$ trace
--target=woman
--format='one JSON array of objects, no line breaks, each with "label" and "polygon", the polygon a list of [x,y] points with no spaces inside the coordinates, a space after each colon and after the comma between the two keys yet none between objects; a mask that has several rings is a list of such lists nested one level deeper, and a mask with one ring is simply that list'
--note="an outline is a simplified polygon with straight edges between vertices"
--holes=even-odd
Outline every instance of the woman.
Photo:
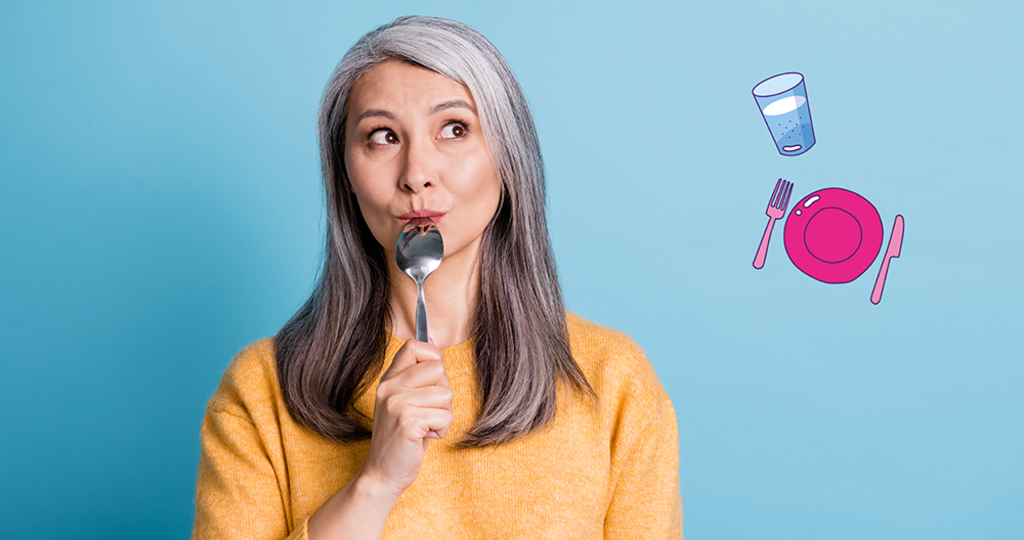
[{"label": "woman", "polygon": [[[680,538],[682,513],[678,484],[677,424],[671,402],[641,350],[627,337],[565,313],[546,229],[542,164],[535,129],[523,94],[502,57],[482,35],[460,23],[437,18],[403,17],[364,36],[341,61],[325,92],[319,122],[328,222],[325,263],[316,291],[273,340],[261,340],[240,353],[228,369],[204,419],[193,538]],[[412,227],[436,227],[444,237],[444,261],[425,283],[432,344],[414,341],[416,286],[395,264],[394,247],[399,234]]]}]

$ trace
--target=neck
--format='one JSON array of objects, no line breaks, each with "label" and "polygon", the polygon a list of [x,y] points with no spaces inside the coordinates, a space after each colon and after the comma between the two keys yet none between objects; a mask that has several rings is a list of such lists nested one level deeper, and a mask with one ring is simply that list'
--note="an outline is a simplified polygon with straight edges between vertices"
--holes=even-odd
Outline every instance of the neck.
[{"label": "neck", "polygon": [[[435,346],[440,349],[465,342],[471,337],[473,321],[479,296],[480,282],[478,252],[479,245],[468,247],[455,254],[447,255],[439,267],[424,281],[424,295],[428,319],[429,336]],[[415,316],[417,300],[417,287],[415,282],[398,268],[393,255],[388,253],[388,262],[390,286],[389,291],[389,302],[393,317],[391,332],[401,340],[415,339]]]}]

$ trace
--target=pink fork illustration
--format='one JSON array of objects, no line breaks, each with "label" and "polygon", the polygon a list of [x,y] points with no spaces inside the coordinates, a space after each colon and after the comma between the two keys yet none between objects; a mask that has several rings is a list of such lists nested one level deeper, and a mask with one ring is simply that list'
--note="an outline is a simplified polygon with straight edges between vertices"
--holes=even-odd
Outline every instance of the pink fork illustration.
[{"label": "pink fork illustration", "polygon": [[780,178],[777,183],[771,197],[765,214],[770,217],[762,238],[755,258],[753,262],[754,268],[761,269],[764,264],[771,235],[773,228],[774,222],[784,216],[792,191],[793,183],[787,181]]}]

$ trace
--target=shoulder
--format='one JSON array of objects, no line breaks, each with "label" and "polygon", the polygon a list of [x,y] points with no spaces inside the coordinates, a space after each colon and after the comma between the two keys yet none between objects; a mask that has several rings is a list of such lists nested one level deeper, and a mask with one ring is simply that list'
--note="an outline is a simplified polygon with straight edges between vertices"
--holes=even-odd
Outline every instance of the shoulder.
[{"label": "shoulder", "polygon": [[250,418],[255,421],[266,412],[274,414],[281,395],[277,378],[274,351],[274,339],[265,338],[251,344],[238,353],[227,368],[215,393],[209,402],[208,409],[212,412],[222,412]]},{"label": "shoulder", "polygon": [[650,361],[643,350],[632,338],[621,332],[587,320],[567,310],[566,315],[571,348],[574,359],[584,372],[597,393],[605,399],[611,398],[614,402],[623,399],[640,400],[652,404],[667,401],[669,397],[660,382]]}]

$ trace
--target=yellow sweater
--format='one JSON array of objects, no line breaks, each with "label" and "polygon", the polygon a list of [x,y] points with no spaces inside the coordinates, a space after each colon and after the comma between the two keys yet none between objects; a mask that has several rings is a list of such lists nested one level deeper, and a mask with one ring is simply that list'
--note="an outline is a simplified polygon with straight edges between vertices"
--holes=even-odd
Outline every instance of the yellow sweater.
[{"label": "yellow sweater", "polygon": [[[442,350],[453,393],[453,423],[444,439],[430,441],[417,481],[400,496],[389,516],[384,535],[386,539],[438,538],[449,539],[545,538],[556,539],[682,539],[682,504],[678,482],[678,427],[672,404],[641,349],[627,336],[568,314],[571,352],[600,399],[596,406],[559,383],[556,419],[542,431],[504,446],[458,451],[451,447],[471,426],[477,398],[472,341]],[[308,517],[354,476],[365,460],[370,441],[342,444],[324,438],[298,424],[287,411],[276,374],[272,339],[260,340],[244,350],[232,361],[208,406],[201,433],[202,451],[197,482],[194,539],[305,539]],[[355,403],[359,410],[371,417],[376,389],[376,383]],[[387,347],[385,371],[403,342],[392,336]]]}]

